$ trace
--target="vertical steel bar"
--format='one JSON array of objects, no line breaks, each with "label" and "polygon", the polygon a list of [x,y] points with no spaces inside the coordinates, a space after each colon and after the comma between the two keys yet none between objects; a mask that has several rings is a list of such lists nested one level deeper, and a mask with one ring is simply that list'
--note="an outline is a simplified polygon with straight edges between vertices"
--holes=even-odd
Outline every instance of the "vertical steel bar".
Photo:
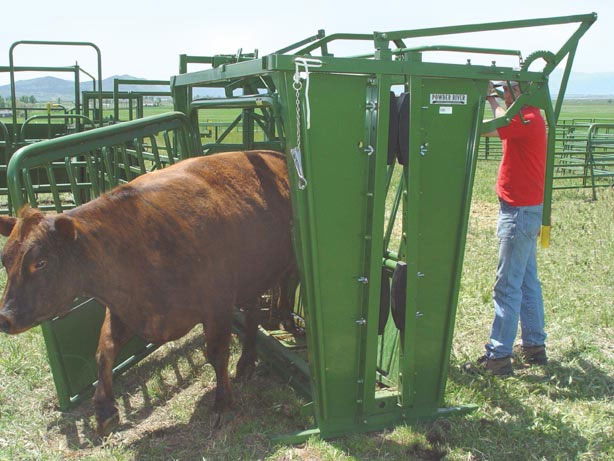
[{"label": "vertical steel bar", "polygon": [[73,195],[74,202],[78,206],[82,204],[80,193],[77,182],[75,176],[72,163],[71,161],[71,157],[65,157],[65,164],[69,180],[70,188]]},{"label": "vertical steel bar", "polygon": [[540,237],[541,247],[545,248],[549,247],[550,240],[551,218],[552,193],[553,187],[554,165],[556,133],[556,120],[552,104],[545,104],[545,111],[548,130],[547,137],[547,146],[546,169],[544,187],[543,212],[542,217],[542,225]]},{"label": "vertical steel bar", "polygon": [[37,207],[37,200],[33,188],[32,179],[31,181],[30,171],[26,169],[23,169],[24,184],[28,199],[31,207]]},{"label": "vertical steel bar", "polygon": [[[80,116],[80,77],[79,66],[75,65],[75,102],[76,114]],[[75,128],[76,132],[81,132],[81,121],[78,116],[75,121]]]},{"label": "vertical steel bar", "polygon": [[49,181],[50,186],[54,201],[54,206],[57,213],[62,213],[62,205],[61,201],[54,172],[53,171],[52,164],[48,164],[46,167],[47,174]]},{"label": "vertical steel bar", "polygon": [[[113,173],[113,167],[108,150],[108,146],[103,146],[101,150],[102,157],[103,161],[104,171],[109,182],[109,187],[112,188],[117,185],[117,179]],[[105,182],[104,173],[103,172],[101,181],[104,186]]]},{"label": "vertical steel bar", "polygon": [[144,162],[143,153],[144,149],[143,148],[143,144],[141,138],[135,138],[134,141],[136,148],[136,155],[138,163],[140,168],[141,174],[143,174],[147,173],[147,170]]},{"label": "vertical steel bar", "polygon": [[155,165],[157,169],[161,169],[163,167],[162,164],[160,157],[156,139],[155,135],[151,135],[153,136],[150,136],[151,147],[154,158]]},{"label": "vertical steel bar", "polygon": [[[87,152],[85,155],[86,161],[86,166],[87,170],[92,186],[93,191],[95,196],[99,196],[101,192],[99,187],[98,180],[98,173],[92,161],[91,152]],[[107,149],[103,146],[103,150]]]},{"label": "vertical steel bar", "polygon": [[[381,264],[384,247],[384,238],[383,231],[385,220],[385,206],[388,186],[387,175],[388,142],[390,103],[390,92],[392,81],[390,75],[376,75],[374,91],[376,95],[377,111],[374,111],[375,124],[372,128],[372,140],[376,151],[372,154],[371,167],[370,192],[371,208],[368,224],[370,236],[367,247],[368,278],[369,280],[366,303],[368,320],[361,348],[364,359],[364,364],[360,378],[364,380],[362,399],[364,403],[363,409],[370,413],[375,412],[375,398],[379,315],[381,295],[381,279],[382,275]],[[378,59],[386,59],[390,56],[388,50],[378,52]],[[359,421],[364,424],[365,419],[363,414],[359,414]]]},{"label": "vertical steel bar", "polygon": [[556,104],[554,111],[554,116],[555,124],[558,123],[559,116],[561,111],[568,82],[578,43],[577,42],[571,46],[562,78],[557,99]]},{"label": "vertical steel bar", "polygon": [[113,93],[114,115],[114,122],[117,123],[120,121],[119,116],[119,100],[118,91],[119,83],[117,79],[114,79],[113,84]]},{"label": "vertical steel bar", "polygon": [[175,163],[175,159],[173,150],[171,142],[169,138],[169,135],[168,130],[164,130],[163,135],[165,146],[166,151],[168,156],[169,164],[172,164],[171,165]]}]

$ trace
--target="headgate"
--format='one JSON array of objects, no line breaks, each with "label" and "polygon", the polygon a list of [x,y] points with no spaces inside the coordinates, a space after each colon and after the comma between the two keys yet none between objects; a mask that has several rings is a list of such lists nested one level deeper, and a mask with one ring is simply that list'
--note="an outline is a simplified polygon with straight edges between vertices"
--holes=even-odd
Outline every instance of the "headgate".
[{"label": "headgate", "polygon": [[[262,355],[293,379],[313,400],[306,408],[314,417],[314,428],[284,438],[289,441],[300,441],[313,434],[329,437],[470,411],[474,406],[443,407],[473,181],[480,134],[504,125],[527,103],[544,109],[549,127],[548,185],[545,197],[544,224],[549,227],[555,125],[579,38],[597,18],[595,14],[577,16],[368,34],[318,34],[267,56],[221,60],[211,69],[177,75],[170,80],[176,109],[184,114],[179,127],[187,140],[196,138],[200,109],[233,108],[241,111],[234,123],[243,125],[242,139],[226,143],[218,140],[205,146],[207,154],[224,150],[271,148],[287,153],[294,222],[293,240],[300,273],[306,348],[298,341],[287,341],[275,332],[260,331]],[[71,157],[63,161],[69,168],[81,155],[90,178],[84,189],[91,191],[100,183],[113,185],[114,172],[145,172],[148,168],[128,165],[123,155],[132,139],[153,135],[153,131],[141,131],[155,116],[35,145],[15,156],[10,165],[11,187],[17,196],[28,190],[26,169],[65,158],[65,152],[59,149],[35,162],[44,146],[70,142]],[[557,53],[539,52],[526,58],[520,68],[423,61],[423,52],[440,51],[518,55],[514,50],[444,46],[408,48],[403,41],[410,38],[565,24],[581,24]],[[483,124],[484,103],[488,80],[519,80],[525,90],[501,118]],[[328,51],[332,41],[349,39],[373,42],[374,53],[356,57],[335,57]],[[553,108],[548,89],[548,75],[565,58],[567,62],[557,105]],[[227,98],[208,101],[193,101],[193,87],[223,88]],[[542,70],[529,70],[529,66],[539,58],[546,62]],[[138,158],[143,141],[131,145]],[[152,148],[150,162],[158,168],[157,155]],[[262,128],[262,137],[253,136],[256,125]],[[394,227],[401,235],[392,243]],[[232,96],[238,88],[244,96]]]}]

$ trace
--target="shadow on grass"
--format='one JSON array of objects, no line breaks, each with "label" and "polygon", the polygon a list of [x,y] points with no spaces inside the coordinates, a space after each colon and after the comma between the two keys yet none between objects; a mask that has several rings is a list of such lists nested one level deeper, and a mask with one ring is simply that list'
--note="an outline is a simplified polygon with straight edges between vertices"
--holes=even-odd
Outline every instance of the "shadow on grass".
[{"label": "shadow on grass", "polygon": [[[309,427],[311,422],[298,414],[301,402],[288,384],[270,372],[267,366],[259,364],[252,379],[245,382],[233,381],[234,406],[223,414],[221,425],[216,428],[216,416],[212,410],[215,379],[202,358],[202,334],[197,334],[177,346],[157,353],[123,375],[116,386],[122,421],[115,438],[105,444],[117,444],[128,451],[137,459],[202,459],[261,459],[285,449],[271,442],[271,436],[290,433]],[[450,370],[449,381],[473,391],[492,418],[481,418],[471,415],[415,425],[410,429],[400,429],[391,436],[389,431],[343,437],[328,443],[338,451],[360,459],[376,459],[381,458],[439,460],[456,450],[471,454],[472,459],[509,459],[523,456],[548,458],[554,454],[572,458],[587,451],[589,443],[563,414],[551,412],[539,405],[535,408],[516,397],[515,386],[524,386],[527,392],[553,400],[595,399],[612,395],[614,379],[583,358],[582,351],[571,351],[562,358],[569,366],[553,361],[546,367],[536,367],[518,372],[515,378],[508,379],[476,377],[465,374],[454,368]],[[52,426],[58,426],[70,449],[100,449],[93,426],[93,405],[89,402],[63,415]],[[206,384],[186,409],[189,420],[179,423],[164,423],[151,414],[198,380]],[[151,391],[150,382],[156,382],[156,392]],[[305,455],[316,448],[307,446]],[[137,434],[127,436],[133,428]],[[179,368],[178,361],[188,365]],[[166,377],[161,374],[161,369],[166,369]]]},{"label": "shadow on grass", "polygon": [[[546,367],[532,367],[527,375],[521,372],[510,378],[491,377],[467,375],[459,370],[451,370],[449,379],[457,385],[474,389],[484,400],[483,407],[491,407],[485,412],[497,415],[496,418],[457,417],[450,420],[461,427],[442,436],[449,448],[459,447],[474,454],[474,459],[548,458],[554,455],[573,458],[587,451],[589,443],[573,423],[560,412],[550,412],[541,405],[530,406],[524,403],[514,395],[517,391],[514,387],[524,387],[533,394],[533,383],[544,383],[548,386],[551,379],[543,376],[558,367],[557,363],[552,363]],[[425,426],[425,430],[430,430],[436,422]],[[589,394],[582,396],[590,400]],[[579,392],[575,398],[581,398]]]},{"label": "shadow on grass", "polygon": [[222,414],[220,424],[216,427],[216,416],[212,411],[214,392],[210,391],[201,396],[194,406],[191,417],[188,422],[157,429],[134,441],[130,447],[136,459],[262,459],[274,453],[279,447],[271,441],[272,436],[303,429],[309,424],[307,418],[299,415],[300,402],[296,399],[296,393],[285,383],[270,373],[267,366],[259,365],[249,380],[232,382],[234,405]]},{"label": "shadow on grass", "polygon": [[[159,406],[167,402],[192,383],[205,372],[206,362],[202,358],[198,363],[194,360],[195,354],[203,354],[203,334],[195,334],[177,347],[168,348],[163,351],[157,351],[136,366],[128,370],[119,377],[114,379],[114,389],[116,397],[116,403],[121,415],[121,423],[115,432],[121,432],[146,419]],[[59,426],[60,432],[66,439],[67,446],[73,449],[89,448],[102,442],[95,432],[94,409],[92,400],[88,399],[68,412],[61,413],[57,421],[51,424]],[[175,382],[168,384],[161,374],[161,369],[167,366],[171,366],[175,373]],[[153,399],[147,385],[151,380],[155,380],[158,388]],[[132,407],[131,400],[138,396],[142,400],[137,407]],[[177,364],[180,359],[189,366],[180,371]]]},{"label": "shadow on grass", "polygon": [[566,353],[563,357],[564,363],[550,359],[548,365],[538,372],[524,375],[520,378],[526,383],[532,394],[542,393],[553,401],[565,400],[572,401],[584,400],[591,401],[596,399],[609,398],[614,395],[614,377],[605,372],[585,358],[582,351],[575,349]]},{"label": "shadow on grass", "polygon": [[[125,372],[115,383],[116,402],[121,416],[120,424],[110,439],[101,439],[96,435],[93,403],[90,399],[69,412],[62,413],[47,429],[57,428],[70,450],[80,450],[95,457],[108,447],[119,446],[136,454],[134,459],[199,459],[203,458],[246,459],[262,458],[277,448],[271,441],[271,436],[293,432],[306,428],[309,423],[307,419],[299,415],[300,402],[295,391],[286,383],[270,372],[268,366],[260,364],[256,367],[253,377],[246,381],[232,380],[233,406],[222,414],[220,426],[216,428],[217,416],[212,409],[215,396],[215,374],[203,357],[203,334],[194,334],[176,346],[157,351],[138,365]],[[200,382],[203,386],[189,391],[197,393],[194,400],[187,400],[185,411],[189,418],[187,423],[172,424],[163,414],[165,405],[189,387]],[[231,352],[236,358],[241,350],[237,341],[233,341]]]}]

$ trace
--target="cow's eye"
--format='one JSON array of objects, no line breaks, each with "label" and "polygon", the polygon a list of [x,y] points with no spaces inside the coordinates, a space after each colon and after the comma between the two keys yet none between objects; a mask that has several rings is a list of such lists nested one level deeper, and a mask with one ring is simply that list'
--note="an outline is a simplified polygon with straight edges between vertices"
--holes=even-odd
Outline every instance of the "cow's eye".
[{"label": "cow's eye", "polygon": [[40,270],[46,267],[47,263],[47,261],[45,260],[39,260],[34,264],[34,268],[37,270]]}]

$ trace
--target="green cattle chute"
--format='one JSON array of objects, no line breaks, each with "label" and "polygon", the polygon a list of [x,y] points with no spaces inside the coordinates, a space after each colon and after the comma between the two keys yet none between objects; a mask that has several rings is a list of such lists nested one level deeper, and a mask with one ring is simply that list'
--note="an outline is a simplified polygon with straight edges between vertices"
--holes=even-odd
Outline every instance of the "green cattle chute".
[{"label": "green cattle chute", "polygon": [[[286,153],[294,218],[293,239],[299,268],[306,346],[285,344],[276,339],[277,332],[260,331],[262,355],[312,399],[305,410],[314,416],[314,428],[283,437],[284,441],[300,441],[312,435],[331,437],[466,412],[475,409],[473,405],[446,407],[444,401],[472,191],[480,134],[504,125],[527,103],[544,109],[549,127],[549,151],[543,224],[549,226],[555,127],[578,40],[596,19],[596,14],[367,34],[318,34],[260,58],[258,54],[210,57],[181,56],[180,73],[170,79],[175,108],[181,114],[179,125],[165,125],[172,120],[151,117],[64,138],[63,150],[57,149],[61,140],[42,142],[15,155],[9,166],[10,188],[16,198],[26,194],[35,204],[37,194],[28,184],[29,169],[65,162],[76,201],[157,167],[161,154],[153,147],[163,130],[179,129],[183,146],[172,152],[185,153],[190,147],[198,154],[240,149],[275,149]],[[519,68],[423,61],[422,52],[444,51],[520,56],[517,50],[440,46],[407,48],[405,39],[572,23],[580,25],[558,52],[530,55]],[[484,123],[484,97],[489,80],[519,80],[526,90],[501,118]],[[232,107],[242,112],[217,138],[203,146],[198,143],[199,111]],[[375,52],[355,57],[336,57],[329,52],[329,45],[336,40],[371,41]],[[556,107],[552,105],[548,87],[548,74],[566,58],[566,66]],[[226,98],[196,101],[191,95],[196,86],[223,89]],[[75,373],[62,353],[50,357],[55,373]],[[210,63],[211,69],[187,73],[189,62]],[[392,212],[387,216],[386,199],[390,186],[395,186]],[[396,219],[400,222],[401,238],[392,243],[391,233]],[[83,389],[65,390],[59,382],[58,395],[82,395]],[[537,59],[545,61],[541,70],[528,69]],[[395,166],[402,171],[398,184],[392,180]],[[387,319],[387,300],[391,300],[393,316]],[[80,146],[69,158],[62,152]],[[74,380],[80,385],[86,382],[78,375]],[[169,162],[182,156],[169,154]],[[51,339],[60,343],[64,340],[57,335]],[[229,136],[240,128],[240,136]]]}]

